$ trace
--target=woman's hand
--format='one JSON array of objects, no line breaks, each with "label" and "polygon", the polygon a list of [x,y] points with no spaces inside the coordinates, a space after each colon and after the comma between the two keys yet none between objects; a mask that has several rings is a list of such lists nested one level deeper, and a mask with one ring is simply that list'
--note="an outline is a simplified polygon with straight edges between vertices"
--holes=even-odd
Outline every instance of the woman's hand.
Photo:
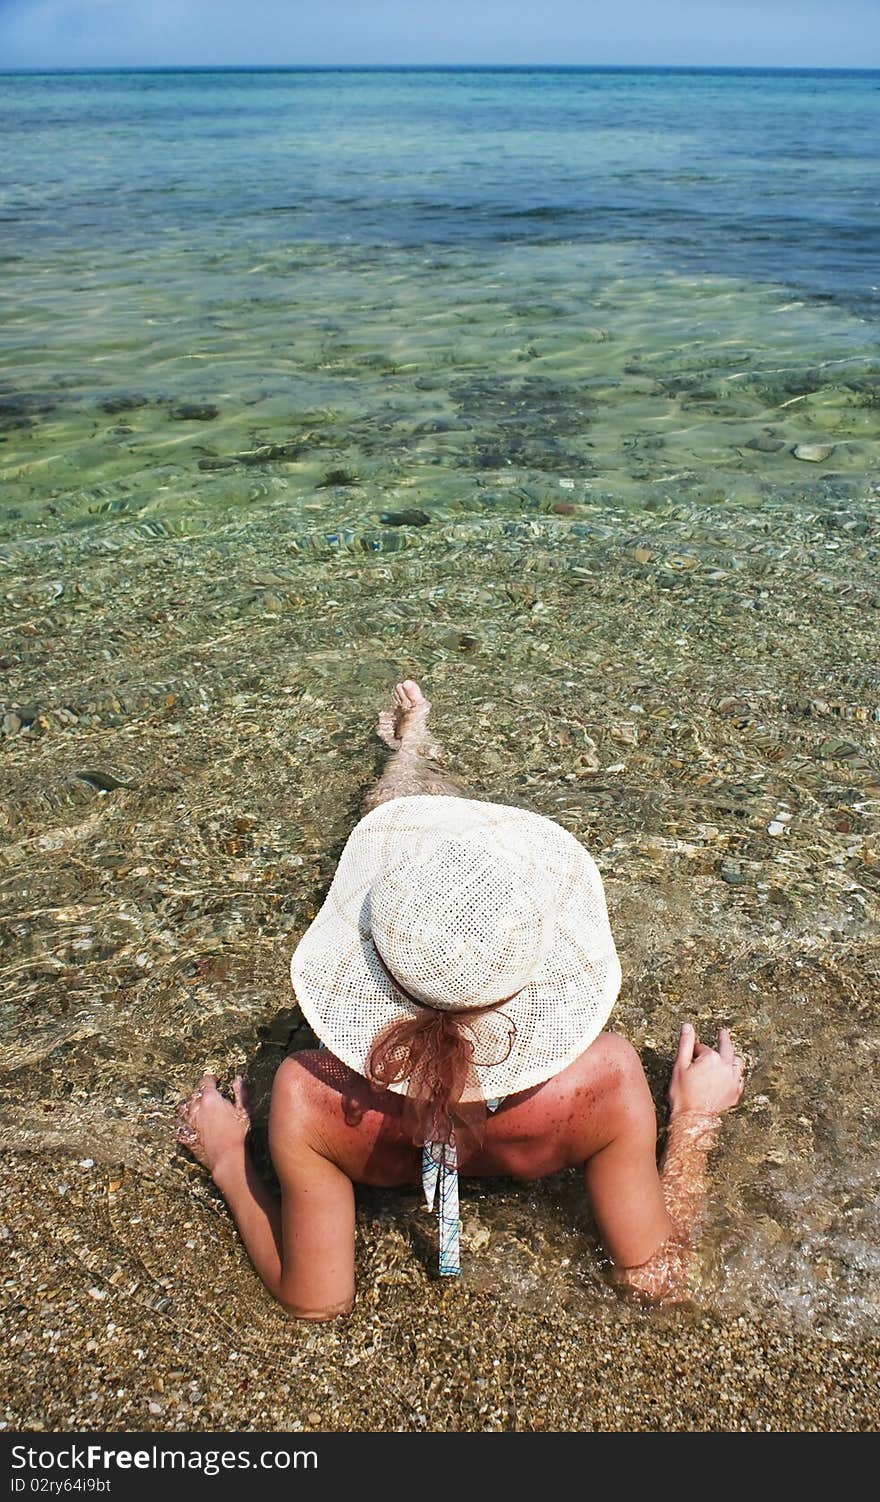
[{"label": "woman's hand", "polygon": [[744,1087],[745,1060],[735,1053],[728,1030],[723,1028],[719,1032],[717,1050],[699,1042],[693,1026],[685,1022],[681,1029],[680,1041],[669,1089],[669,1098],[673,1114],[692,1113],[716,1117],[738,1104]]},{"label": "woman's hand", "polygon": [[251,1124],[243,1078],[237,1074],[233,1082],[233,1102],[228,1101],[218,1090],[216,1075],[205,1074],[193,1094],[178,1107],[179,1126],[176,1140],[214,1175],[220,1161],[229,1154],[242,1152]]}]

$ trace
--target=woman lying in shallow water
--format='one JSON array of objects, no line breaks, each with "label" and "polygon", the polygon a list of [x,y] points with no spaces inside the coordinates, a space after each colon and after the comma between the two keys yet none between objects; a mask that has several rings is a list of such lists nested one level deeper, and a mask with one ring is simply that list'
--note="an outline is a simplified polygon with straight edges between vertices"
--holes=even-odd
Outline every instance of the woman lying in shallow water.
[{"label": "woman lying in shallow water", "polygon": [[706,1197],[706,1160],[724,1112],[739,1103],[745,1065],[722,1028],[716,1050],[700,1043],[691,1024],[683,1024],[669,1091],[671,1111],[663,1162],[657,1172],[655,1108],[639,1057],[624,1037],[602,1030],[616,999],[621,977],[598,870],[583,846],[558,824],[526,810],[473,800],[440,771],[441,749],[427,729],[429,704],[414,681],[397,684],[394,709],[379,717],[378,732],[394,752],[343,852],[328,897],[294,953],[291,970],[298,1002],[324,1048],[290,1055],[276,1072],[270,1108],[269,1146],[281,1189],[280,1203],[256,1172],[247,1144],[250,1120],[240,1076],[230,1103],[209,1074],[180,1108],[179,1141],[205,1166],[228,1203],[250,1258],[269,1291],[296,1318],[321,1321],[349,1312],[354,1300],[355,1183],[387,1188],[423,1182],[429,1203],[439,1202],[440,1274],[458,1273],[458,1175],[535,1179],[583,1165],[586,1192],[617,1282],[635,1297],[661,1301],[683,1293],[689,1250]]}]

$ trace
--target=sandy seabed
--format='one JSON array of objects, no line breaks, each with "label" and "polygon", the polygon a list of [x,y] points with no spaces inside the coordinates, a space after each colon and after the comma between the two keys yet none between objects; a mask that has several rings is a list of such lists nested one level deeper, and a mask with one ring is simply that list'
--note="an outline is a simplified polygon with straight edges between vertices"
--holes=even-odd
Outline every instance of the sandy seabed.
[{"label": "sandy seabed", "polygon": [[722,1319],[690,1310],[644,1312],[600,1307],[541,1315],[406,1271],[404,1256],[361,1259],[362,1291],[352,1317],[321,1327],[288,1324],[241,1262],[232,1232],[199,1195],[198,1210],[134,1188],[134,1205],[167,1215],[149,1234],[153,1254],[167,1245],[168,1265],[180,1270],[175,1238],[192,1233],[182,1217],[195,1214],[205,1264],[203,1281],[169,1278],[169,1294],[144,1266],[132,1221],[122,1246],[103,1174],[83,1170],[64,1217],[44,1218],[54,1170],[44,1162],[8,1161],[2,1213],[16,1228],[13,1257],[7,1265],[16,1285],[6,1308],[2,1371],[9,1427],[23,1430],[296,1431],[867,1431],[876,1428],[879,1343],[848,1344],[774,1330],[755,1318]]}]

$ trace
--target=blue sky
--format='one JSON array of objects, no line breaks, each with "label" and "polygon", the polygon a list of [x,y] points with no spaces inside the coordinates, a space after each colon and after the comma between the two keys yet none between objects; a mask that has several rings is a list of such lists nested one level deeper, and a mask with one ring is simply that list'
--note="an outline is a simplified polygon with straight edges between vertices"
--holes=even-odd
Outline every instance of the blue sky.
[{"label": "blue sky", "polygon": [[177,0],[0,0],[0,68],[118,66],[380,63],[536,63],[880,67],[880,0]]}]

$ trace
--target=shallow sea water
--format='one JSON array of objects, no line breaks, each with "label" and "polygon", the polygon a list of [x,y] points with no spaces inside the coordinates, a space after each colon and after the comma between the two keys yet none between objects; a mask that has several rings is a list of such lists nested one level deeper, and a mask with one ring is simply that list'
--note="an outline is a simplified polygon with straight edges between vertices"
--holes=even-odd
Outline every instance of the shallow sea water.
[{"label": "shallow sea water", "polygon": [[[694,1307],[850,1340],[878,1332],[877,1061],[879,727],[877,450],[880,398],[864,123],[880,99],[874,78],[605,74],[231,75],[1,78],[4,366],[0,378],[0,564],[2,568],[2,1147],[41,1166],[46,1221],[59,1224],[84,1173],[107,1181],[107,1243],[87,1254],[111,1280],[130,1261],[150,1299],[211,1273],[233,1326],[238,1298],[255,1307],[250,1274],[201,1176],[173,1152],[174,1106],[205,1065],[249,1072],[260,1112],[283,1051],[309,1043],[290,996],[287,965],[385,753],[371,730],[397,676],[423,681],[450,767],[480,797],[531,805],[583,837],[602,867],[625,976],[614,1024],[640,1049],[661,1109],[679,1022],[690,1015],[706,1037],[726,1022],[749,1061],[749,1087],[713,1158],[713,1200],[694,1275]],[[605,1307],[611,1300],[576,1174],[537,1185],[465,1185],[465,1283],[533,1309]],[[360,1284],[423,1286],[434,1268],[431,1225],[413,1196],[364,1192],[359,1205]]]}]

